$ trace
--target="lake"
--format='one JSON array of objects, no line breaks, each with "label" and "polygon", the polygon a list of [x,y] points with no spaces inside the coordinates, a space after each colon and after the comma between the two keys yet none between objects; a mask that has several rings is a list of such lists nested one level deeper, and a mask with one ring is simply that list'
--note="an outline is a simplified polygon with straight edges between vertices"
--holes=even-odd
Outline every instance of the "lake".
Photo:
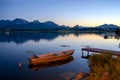
[{"label": "lake", "polygon": [[[87,46],[85,45],[90,45],[90,47],[100,48],[104,49],[117,50],[119,51],[119,45],[120,43],[119,36],[114,35],[114,33],[64,33],[50,32],[52,33],[46,32],[43,33],[39,32],[14,32],[8,33],[0,32],[0,75],[0,80],[64,80],[70,77],[71,76],[75,75],[75,73],[82,72],[89,72],[89,68],[88,64],[89,62],[87,59],[83,58],[81,58],[81,48]],[[50,52],[54,52],[66,50],[70,50],[68,49],[73,49],[75,50],[72,58],[67,60],[68,61],[64,61],[57,63],[52,64],[45,66],[30,66],[29,63],[28,58],[33,55],[33,53],[34,51],[36,55],[38,54],[42,54]],[[19,62],[20,63],[22,63],[22,67],[18,67]],[[68,45],[66,46],[61,46],[63,45]]]}]

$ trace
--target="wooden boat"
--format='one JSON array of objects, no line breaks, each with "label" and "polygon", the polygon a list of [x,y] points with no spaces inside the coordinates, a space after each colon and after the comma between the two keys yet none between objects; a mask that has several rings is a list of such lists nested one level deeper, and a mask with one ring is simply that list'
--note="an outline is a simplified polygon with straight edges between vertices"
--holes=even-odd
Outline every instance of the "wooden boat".
[{"label": "wooden boat", "polygon": [[33,70],[38,70],[47,68],[60,66],[68,63],[72,62],[74,58],[72,56],[70,57],[65,60],[63,60],[51,62],[47,64],[37,64],[35,65],[29,64],[28,67]]},{"label": "wooden boat", "polygon": [[30,64],[34,64],[33,65],[40,63],[38,64],[42,64],[52,62],[61,60],[65,60],[71,56],[74,52],[74,50],[64,50],[66,51],[54,52],[50,52],[46,54],[36,55],[35,57],[35,55],[29,58],[29,59]]}]

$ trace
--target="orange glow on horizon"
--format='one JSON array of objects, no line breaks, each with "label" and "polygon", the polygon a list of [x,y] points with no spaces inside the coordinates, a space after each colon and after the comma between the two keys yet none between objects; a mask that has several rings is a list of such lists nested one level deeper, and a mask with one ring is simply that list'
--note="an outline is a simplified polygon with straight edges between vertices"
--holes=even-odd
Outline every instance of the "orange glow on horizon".
[{"label": "orange glow on horizon", "polygon": [[[46,19],[47,20],[41,20],[37,19],[42,23],[43,22],[52,21],[57,24],[59,25],[63,25],[73,27],[76,25],[88,27],[94,27],[105,24],[113,24],[119,26],[120,26],[120,21],[119,23],[120,20],[119,19],[113,20],[103,19],[105,20],[94,20],[96,19],[92,20],[68,20],[70,21],[66,20],[62,19],[64,20],[58,20],[54,19],[50,20]],[[32,21],[34,20],[27,20],[31,22]]]},{"label": "orange glow on horizon", "polygon": [[113,24],[119,26],[120,26],[120,23],[100,23],[102,24],[95,23],[93,24],[91,23],[92,24],[88,23],[90,24],[85,23],[77,24],[79,23],[73,24],[75,23],[67,23],[64,25],[67,25],[71,27],[75,26],[76,25],[88,27],[94,27],[105,24]]}]

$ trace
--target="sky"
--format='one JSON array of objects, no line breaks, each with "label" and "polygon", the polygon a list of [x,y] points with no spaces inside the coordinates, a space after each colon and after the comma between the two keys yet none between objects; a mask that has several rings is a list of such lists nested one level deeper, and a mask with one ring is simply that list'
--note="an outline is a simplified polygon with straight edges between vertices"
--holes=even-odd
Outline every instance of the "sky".
[{"label": "sky", "polygon": [[92,27],[97,26],[103,24],[114,24],[120,26],[120,0],[0,0],[0,19],[8,19],[12,20],[16,18],[22,18],[29,21],[38,20],[41,22],[50,21],[52,21],[60,25],[73,26],[77,25],[84,26],[88,26]]}]

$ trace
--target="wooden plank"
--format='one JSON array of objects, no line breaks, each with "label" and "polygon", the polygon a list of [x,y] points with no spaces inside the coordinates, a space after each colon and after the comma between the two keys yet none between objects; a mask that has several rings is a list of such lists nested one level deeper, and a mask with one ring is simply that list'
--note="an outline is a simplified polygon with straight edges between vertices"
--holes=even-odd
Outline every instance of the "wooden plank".
[{"label": "wooden plank", "polygon": [[87,47],[89,48],[83,48],[80,50],[85,51],[93,52],[102,53],[107,53],[120,56],[120,51],[116,51],[104,49],[94,48]]}]

